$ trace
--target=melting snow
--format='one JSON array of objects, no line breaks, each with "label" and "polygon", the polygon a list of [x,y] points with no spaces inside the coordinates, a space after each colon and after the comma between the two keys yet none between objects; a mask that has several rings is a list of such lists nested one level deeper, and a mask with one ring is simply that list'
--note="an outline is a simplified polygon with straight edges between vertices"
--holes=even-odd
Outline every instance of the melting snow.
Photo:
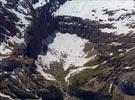
[{"label": "melting snow", "polygon": [[37,69],[36,69],[45,79],[53,81],[57,79],[53,78],[55,77],[50,74],[44,72],[42,67],[36,60],[35,63],[37,65]]},{"label": "melting snow", "polygon": [[[55,37],[55,39],[53,35],[51,35],[44,41],[48,41],[44,43],[48,44],[48,50],[46,55],[39,55],[38,57],[38,61],[42,63],[42,65],[47,67],[50,68],[50,64],[54,63],[52,62],[57,62],[61,63],[62,61],[63,65],[65,71],[66,70],[71,66],[82,66],[92,58],[86,58],[86,54],[87,55],[83,50],[85,46],[85,44],[89,42],[88,40],[84,39],[83,39],[79,37],[75,34],[71,34],[67,33],[63,34],[63,33],[58,32],[54,35],[56,35]],[[94,59],[93,56],[92,59]],[[54,41],[53,39],[54,38]]]},{"label": "melting snow", "polygon": [[[131,0],[71,0],[73,1],[68,1],[63,5],[55,12],[54,13],[55,16],[63,15],[74,16],[80,17],[84,19],[88,19],[97,21],[103,24],[104,24],[108,23],[113,25],[114,28],[102,28],[101,31],[103,32],[119,34],[127,34],[132,31],[135,31],[135,29],[132,28],[127,25],[129,24],[133,24],[131,23],[135,22],[135,15],[134,17],[135,9],[135,1]],[[111,19],[112,19],[112,21],[108,20]],[[128,15],[129,13],[129,17]],[[131,14],[132,13],[134,14]],[[101,20],[103,21],[100,21]]]}]

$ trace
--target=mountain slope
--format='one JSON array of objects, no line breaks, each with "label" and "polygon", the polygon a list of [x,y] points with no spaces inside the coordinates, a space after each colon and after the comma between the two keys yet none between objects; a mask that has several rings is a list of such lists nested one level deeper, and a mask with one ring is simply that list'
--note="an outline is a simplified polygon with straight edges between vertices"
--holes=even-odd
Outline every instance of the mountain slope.
[{"label": "mountain slope", "polygon": [[120,100],[135,100],[135,35],[134,25],[135,21],[134,19],[135,1],[131,0],[124,0],[126,1],[116,0],[111,1],[103,0],[104,1],[98,0],[50,0],[0,0],[0,99],[5,100],[12,100],[16,99],[27,100],[62,100],[66,99],[77,100],[109,100],[113,99]]},{"label": "mountain slope", "polygon": [[67,2],[63,5],[55,12],[54,13],[55,16],[73,16],[80,17],[80,18],[93,20],[103,24],[111,24],[112,26],[113,27],[105,28],[101,28],[102,32],[113,33],[120,35],[118,34],[127,34],[133,32],[131,31],[135,31],[133,26],[134,26],[135,21],[134,14],[135,4],[133,0],[124,0],[126,1],[120,0],[110,0],[112,1],[104,0],[91,0],[93,1],[85,0],[80,1],[82,0],[75,1],[77,0],[72,0]]}]

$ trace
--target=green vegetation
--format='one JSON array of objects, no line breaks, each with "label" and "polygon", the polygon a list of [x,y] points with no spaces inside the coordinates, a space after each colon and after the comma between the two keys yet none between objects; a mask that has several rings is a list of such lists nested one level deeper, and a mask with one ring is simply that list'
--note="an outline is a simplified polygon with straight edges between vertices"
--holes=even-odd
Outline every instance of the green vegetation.
[{"label": "green vegetation", "polygon": [[[110,100],[113,98],[109,95],[107,95],[101,92],[100,90],[101,88],[102,90],[102,86],[100,87],[96,87],[99,88],[99,91],[98,89],[96,93],[93,89],[95,88],[88,87],[86,86],[87,82],[93,79],[98,77],[99,76],[106,75],[108,72],[108,66],[104,65],[102,65],[100,66],[96,69],[92,70],[94,69],[86,69],[82,71],[77,75],[76,75],[73,77],[72,77],[70,82],[72,82],[68,87],[68,92],[69,94],[77,97],[82,99],[83,100],[96,100],[94,99],[99,100],[96,98],[100,98],[104,100]],[[95,60],[94,62],[96,62]]]},{"label": "green vegetation", "polygon": [[81,81],[81,84],[83,81],[83,83],[87,81],[91,78],[102,74],[106,74],[108,71],[108,69],[106,65],[102,66],[104,65],[97,67],[99,68],[93,69],[86,69],[82,71],[78,74],[76,75],[71,79],[72,81],[73,82],[77,80]]},{"label": "green vegetation", "polygon": [[66,76],[70,71],[71,70],[76,68],[74,66],[70,67],[66,70],[64,72],[63,64],[58,62],[55,62],[49,66],[51,66],[51,68],[47,70],[43,70],[46,72],[54,76],[55,76],[55,78],[59,81],[64,82],[65,80],[64,79]]},{"label": "green vegetation", "polygon": [[135,49],[130,50],[128,53],[125,54],[125,55],[122,59],[123,62],[132,61],[130,60],[134,59],[135,53]]},{"label": "green vegetation", "polygon": [[79,98],[79,100],[99,100],[99,98],[102,100],[112,100],[112,96],[105,94],[102,92],[101,91],[95,92],[92,90],[90,90],[84,87],[82,87],[81,88],[80,83],[78,79],[77,81],[68,87],[68,92],[70,95],[75,96]]},{"label": "green vegetation", "polygon": [[84,66],[91,66],[100,64],[101,62],[96,59],[88,61],[85,65],[84,63]]}]

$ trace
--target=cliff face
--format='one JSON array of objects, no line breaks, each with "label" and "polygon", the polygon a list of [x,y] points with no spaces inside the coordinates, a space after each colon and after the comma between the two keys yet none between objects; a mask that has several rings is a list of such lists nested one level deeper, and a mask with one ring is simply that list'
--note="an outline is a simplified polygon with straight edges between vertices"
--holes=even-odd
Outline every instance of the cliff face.
[{"label": "cliff face", "polygon": [[[26,53],[29,57],[36,58],[38,54],[39,54],[41,50],[42,40],[48,36],[48,34],[53,33],[53,30],[54,32],[56,28],[55,23],[56,22],[54,18],[53,20],[52,13],[52,12],[56,11],[59,7],[59,6],[63,4],[66,0],[52,0],[48,1],[50,2],[46,1],[45,0],[46,4],[38,8],[38,6],[34,9],[35,8],[31,9],[33,13],[32,14],[33,17],[32,24],[27,30],[26,34],[26,38],[29,38],[25,40],[27,40],[27,53]],[[32,1],[33,5],[33,8],[35,4],[39,2],[37,1]]]},{"label": "cliff face", "polygon": [[46,8],[47,7],[42,7],[42,8],[35,10],[34,15],[33,13],[34,20],[33,18],[32,24],[28,29],[26,34],[27,46],[27,55],[30,57],[36,58],[34,57],[38,56],[36,55],[40,53],[42,43],[42,39],[46,37],[49,33],[53,31],[54,30],[50,30],[51,27],[54,27],[50,25],[54,25],[51,23],[53,23],[52,18]]},{"label": "cliff face", "polygon": [[82,19],[77,17],[61,16],[57,16],[55,19],[57,23],[57,30],[63,33],[67,33],[76,34],[81,37],[84,38],[85,38],[91,41],[92,42],[98,43],[96,42],[100,41],[101,36],[100,32],[102,32],[98,29],[100,28],[99,24],[93,21],[86,20],[82,20]]}]

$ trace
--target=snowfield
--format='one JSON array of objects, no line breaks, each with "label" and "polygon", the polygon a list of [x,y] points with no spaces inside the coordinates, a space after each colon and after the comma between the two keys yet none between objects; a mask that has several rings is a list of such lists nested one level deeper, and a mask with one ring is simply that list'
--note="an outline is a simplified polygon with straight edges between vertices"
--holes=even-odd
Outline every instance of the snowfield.
[{"label": "snowfield", "polygon": [[[54,64],[52,63],[57,62],[64,64],[63,65],[64,70],[66,70],[70,67],[72,66],[79,67],[77,66],[82,66],[87,62],[90,60],[95,58],[95,55],[89,58],[86,58],[87,55],[88,54],[83,51],[84,47],[85,49],[85,44],[89,42],[88,40],[84,39],[83,39],[79,37],[75,34],[71,34],[67,33],[63,34],[59,32],[55,33],[55,39],[53,35],[51,35],[44,41],[42,42],[48,45],[48,50],[46,55],[39,55],[38,57],[38,61],[44,66],[48,68],[50,68],[50,64]],[[45,42],[46,41],[48,42]]]},{"label": "snowfield", "polygon": [[81,17],[83,19],[88,19],[96,21],[101,23],[104,24],[108,23],[113,25],[113,28],[105,28],[101,29],[102,32],[118,34],[126,34],[130,33],[135,32],[135,29],[129,26],[133,26],[135,22],[135,1],[131,0],[70,0],[72,1],[68,1],[63,5],[55,12],[54,13],[55,16],[72,16]]}]

